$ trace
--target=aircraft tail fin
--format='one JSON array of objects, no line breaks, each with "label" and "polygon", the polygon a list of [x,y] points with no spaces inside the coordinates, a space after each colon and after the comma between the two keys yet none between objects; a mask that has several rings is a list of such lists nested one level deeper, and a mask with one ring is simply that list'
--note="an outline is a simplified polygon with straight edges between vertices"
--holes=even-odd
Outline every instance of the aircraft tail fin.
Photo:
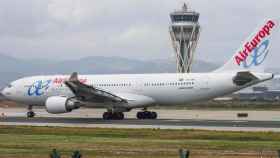
[{"label": "aircraft tail fin", "polygon": [[266,57],[268,56],[270,47],[271,45],[271,38],[272,36],[278,28],[278,24],[277,20],[267,19],[264,24],[257,28],[255,32],[254,32],[250,35],[236,52],[232,58],[224,65],[220,68],[215,71],[216,72],[224,72],[231,71],[236,72],[243,71],[264,72]]}]

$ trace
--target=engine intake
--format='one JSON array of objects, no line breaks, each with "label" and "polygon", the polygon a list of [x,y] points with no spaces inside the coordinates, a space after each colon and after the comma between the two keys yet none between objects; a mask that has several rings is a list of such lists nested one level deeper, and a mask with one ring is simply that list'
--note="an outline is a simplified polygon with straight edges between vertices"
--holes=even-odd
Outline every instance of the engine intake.
[{"label": "engine intake", "polygon": [[46,100],[46,104],[45,102],[47,112],[51,113],[52,114],[59,114],[71,112],[73,110],[77,109],[81,107],[81,103],[78,101],[72,98],[63,97],[59,96],[52,96],[54,97],[50,97]]}]

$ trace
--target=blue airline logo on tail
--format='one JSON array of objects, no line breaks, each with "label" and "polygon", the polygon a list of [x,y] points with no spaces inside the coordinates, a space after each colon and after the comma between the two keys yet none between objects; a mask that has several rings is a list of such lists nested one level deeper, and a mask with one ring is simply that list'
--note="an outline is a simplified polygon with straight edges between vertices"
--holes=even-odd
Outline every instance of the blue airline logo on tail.
[{"label": "blue airline logo on tail", "polygon": [[242,64],[244,68],[249,68],[253,66],[257,66],[263,63],[267,56],[269,52],[269,40],[266,40],[259,45],[259,46],[254,49],[250,55],[250,57],[243,61]]}]

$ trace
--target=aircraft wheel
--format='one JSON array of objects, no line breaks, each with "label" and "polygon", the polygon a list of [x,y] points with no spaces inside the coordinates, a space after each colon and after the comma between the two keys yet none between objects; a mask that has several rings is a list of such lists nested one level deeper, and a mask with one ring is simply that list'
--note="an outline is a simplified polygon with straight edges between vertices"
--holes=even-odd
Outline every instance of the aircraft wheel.
[{"label": "aircraft wheel", "polygon": [[105,112],[103,115],[103,119],[106,120],[123,120],[124,118],[124,114],[121,112],[114,113],[110,112]]},{"label": "aircraft wheel", "polygon": [[28,118],[32,118],[35,117],[36,114],[34,113],[36,112],[30,111],[28,113],[27,111],[27,116]]},{"label": "aircraft wheel", "polygon": [[137,119],[141,119],[139,120],[144,119],[145,119],[145,117],[144,112],[137,112]]},{"label": "aircraft wheel", "polygon": [[142,112],[138,112],[137,114],[137,118],[140,119],[157,119],[157,113],[155,112],[146,111]]},{"label": "aircraft wheel", "polygon": [[157,119],[157,113],[155,112],[151,112],[150,117],[152,119]]},{"label": "aircraft wheel", "polygon": [[117,116],[114,118],[117,120],[123,120],[124,118],[124,113],[120,112],[114,114]]},{"label": "aircraft wheel", "polygon": [[112,113],[110,112],[104,112],[103,115],[103,119],[106,120],[111,120],[112,118]]}]

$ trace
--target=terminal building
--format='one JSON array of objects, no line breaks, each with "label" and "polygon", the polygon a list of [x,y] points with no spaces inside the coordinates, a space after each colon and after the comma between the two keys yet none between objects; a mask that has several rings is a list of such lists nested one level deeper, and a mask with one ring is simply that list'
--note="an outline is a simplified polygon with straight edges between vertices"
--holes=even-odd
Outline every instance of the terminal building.
[{"label": "terminal building", "polygon": [[278,75],[276,75],[274,79],[270,80],[265,82],[246,89],[242,90],[238,92],[233,95],[235,99],[243,101],[280,101],[280,76]]},{"label": "terminal building", "polygon": [[187,73],[191,72],[191,66],[193,61],[194,55],[196,49],[200,34],[201,28],[199,22],[199,18],[200,14],[199,13],[194,11],[190,11],[187,5],[185,4],[184,4],[181,10],[175,11],[170,14],[171,22],[169,29],[173,47],[175,51],[176,60],[177,64],[177,72],[180,73]]}]

